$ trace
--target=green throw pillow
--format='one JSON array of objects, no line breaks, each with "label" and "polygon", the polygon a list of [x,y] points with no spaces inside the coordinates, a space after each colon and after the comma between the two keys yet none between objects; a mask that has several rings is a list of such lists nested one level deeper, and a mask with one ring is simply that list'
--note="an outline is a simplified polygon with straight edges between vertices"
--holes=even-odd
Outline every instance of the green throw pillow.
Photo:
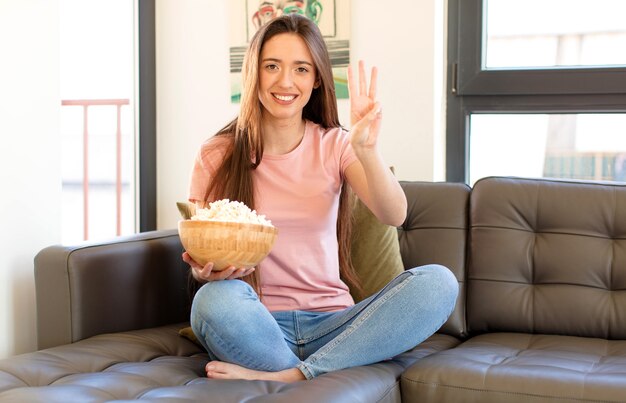
[{"label": "green throw pillow", "polygon": [[178,334],[181,336],[186,338],[193,342],[202,347],[201,343],[198,340],[191,327],[189,326],[183,328],[179,330]]},{"label": "green throw pillow", "polygon": [[397,229],[398,228],[381,223],[362,201],[357,198],[353,212],[354,222],[353,222],[351,254],[352,262],[356,272],[362,283],[363,292],[360,296],[356,291],[350,292],[357,303],[378,291],[398,275],[404,271],[404,265],[401,257]]}]

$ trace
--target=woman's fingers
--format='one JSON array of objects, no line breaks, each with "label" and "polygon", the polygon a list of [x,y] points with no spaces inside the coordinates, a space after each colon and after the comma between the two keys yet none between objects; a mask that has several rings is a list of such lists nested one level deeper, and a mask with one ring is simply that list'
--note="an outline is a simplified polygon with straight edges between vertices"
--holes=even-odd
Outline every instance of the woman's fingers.
[{"label": "woman's fingers", "polygon": [[189,264],[191,268],[195,273],[195,278],[207,281],[216,281],[228,279],[234,279],[244,277],[254,272],[255,268],[254,267],[248,268],[237,268],[233,266],[230,266],[220,271],[213,271],[214,265],[211,261],[204,266],[199,265],[186,251],[182,255],[182,260]]},{"label": "woman's fingers", "polygon": [[373,100],[376,98],[377,88],[377,77],[378,71],[377,67],[372,67],[370,78],[369,91],[367,84],[367,76],[365,72],[365,65],[362,60],[358,62],[358,92],[353,70],[351,65],[348,65],[347,73],[348,79],[348,89],[350,97],[365,96]]},{"label": "woman's fingers", "polygon": [[197,263],[189,254],[189,253],[185,251],[182,255],[182,257],[183,261],[190,265],[192,268],[201,269],[202,269],[202,266]]},{"label": "woman's fingers", "polygon": [[352,128],[357,127],[359,128],[364,127],[368,127],[374,121],[382,117],[382,110],[381,106],[379,102],[375,102],[369,111],[366,112],[366,115]]},{"label": "woman's fingers", "polygon": [[194,277],[198,280],[211,281],[211,275],[213,268],[213,263],[209,262],[204,266],[202,266],[195,261],[187,252],[183,252],[182,257],[183,261],[190,265],[190,267],[194,273]]},{"label": "woman's fingers", "polygon": [[250,267],[252,268],[247,269],[243,276],[246,276],[252,274],[255,270],[255,268],[254,267]]},{"label": "woman's fingers", "polygon": [[239,268],[234,271],[229,277],[228,275],[228,279],[234,279],[244,277],[254,271],[254,268]]},{"label": "woman's fingers", "polygon": [[363,61],[359,61],[358,65],[359,69],[359,85],[360,95],[367,95],[367,85],[365,71],[364,63]]},{"label": "woman's fingers", "polygon": [[183,252],[182,257],[183,261],[187,263],[190,263],[191,259],[191,258],[187,251]]},{"label": "woman's fingers", "polygon": [[371,122],[368,143],[373,144],[377,144],[377,139],[379,134],[382,120],[382,109],[378,103],[377,103],[374,109],[373,116]]},{"label": "woman's fingers", "polygon": [[233,266],[229,266],[223,270],[216,272],[213,273],[210,279],[210,281],[216,281],[228,279],[237,269]]},{"label": "woman's fingers", "polygon": [[369,93],[368,95],[370,99],[375,100],[376,99],[377,87],[377,75],[378,71],[377,67],[372,67],[370,82],[370,86]]},{"label": "woman's fingers", "polygon": [[377,85],[377,78],[378,70],[376,67],[372,67],[370,75],[370,80],[369,91],[367,85],[367,76],[365,70],[365,64],[363,61],[359,61],[359,76],[360,95],[368,96],[372,101],[376,99]]},{"label": "woman's fingers", "polygon": [[360,146],[373,146],[376,144],[380,129],[382,118],[382,111],[380,103],[376,102],[369,111],[366,112],[366,115],[353,125],[351,129],[352,136],[351,139],[353,146],[359,145]]},{"label": "woman's fingers", "polygon": [[347,73],[348,79],[348,92],[350,97],[356,96],[358,95],[356,91],[355,82],[353,74],[352,66],[348,65]]},{"label": "woman's fingers", "polygon": [[237,268],[233,266],[229,266],[229,267],[223,270],[218,272],[214,272],[209,281],[230,280],[240,278],[252,273],[254,270],[254,268]]}]

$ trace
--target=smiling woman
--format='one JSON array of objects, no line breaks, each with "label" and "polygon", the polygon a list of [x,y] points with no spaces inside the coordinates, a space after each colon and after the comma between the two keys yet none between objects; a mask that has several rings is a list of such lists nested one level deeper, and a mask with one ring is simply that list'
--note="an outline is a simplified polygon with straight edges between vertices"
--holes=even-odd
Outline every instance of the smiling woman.
[{"label": "smiling woman", "polygon": [[[383,224],[398,226],[406,219],[407,203],[404,192],[384,161],[377,147],[382,117],[380,105],[376,100],[377,69],[373,67],[369,85],[364,63],[360,62],[356,75],[348,68],[348,87],[350,91],[351,132],[344,131],[339,123],[330,58],[319,28],[309,18],[293,13],[272,19],[254,35],[243,62],[243,91],[239,116],[201,146],[192,170],[189,200],[200,206],[212,201],[226,198],[239,201],[269,218],[278,230],[277,240],[268,256],[252,269],[232,266],[220,271],[214,271],[215,261],[200,265],[186,251],[183,256],[200,287],[194,297],[191,314],[191,327],[212,360],[205,366],[207,377],[223,379],[257,379],[291,381],[309,379],[331,371],[380,361],[410,349],[431,335],[445,321],[455,305],[459,285],[449,270],[437,265],[412,268],[396,277],[379,292],[357,303],[352,299],[349,287],[358,291],[361,287],[350,260],[350,188]],[[407,306],[422,306],[411,315],[405,315]],[[395,324],[393,333],[388,332],[390,322]]]}]

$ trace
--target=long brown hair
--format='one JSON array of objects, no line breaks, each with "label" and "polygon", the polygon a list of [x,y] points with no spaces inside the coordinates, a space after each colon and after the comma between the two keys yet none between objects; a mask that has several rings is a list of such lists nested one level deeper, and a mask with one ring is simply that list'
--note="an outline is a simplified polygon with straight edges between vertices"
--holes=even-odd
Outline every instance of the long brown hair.
[{"label": "long brown hair", "polygon": [[[242,69],[242,96],[239,116],[218,132],[215,136],[223,136],[231,140],[226,150],[225,156],[205,194],[205,200],[210,201],[225,198],[242,202],[254,209],[254,195],[252,172],[261,163],[263,155],[263,143],[261,127],[262,106],[258,97],[259,87],[259,61],[262,48],[270,38],[283,33],[295,33],[303,39],[311,53],[316,70],[316,80],[319,85],[313,89],[310,99],[303,109],[303,118],[318,124],[325,129],[341,127],[339,122],[334,84],[330,59],[324,40],[316,24],[307,18],[296,14],[287,14],[272,20],[258,30],[252,39],[245,56]],[[361,291],[361,285],[355,272],[350,257],[351,215],[351,193],[345,181],[341,191],[337,225],[340,270],[342,279],[353,289]],[[243,279],[251,284],[260,296],[260,287],[259,272],[255,270],[254,274]]]}]

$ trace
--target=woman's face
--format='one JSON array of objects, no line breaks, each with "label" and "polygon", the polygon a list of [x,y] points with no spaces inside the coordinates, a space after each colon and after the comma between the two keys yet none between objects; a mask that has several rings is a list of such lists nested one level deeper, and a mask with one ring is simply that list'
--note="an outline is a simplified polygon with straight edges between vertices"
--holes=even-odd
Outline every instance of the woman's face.
[{"label": "woman's face", "polygon": [[259,97],[264,109],[263,114],[264,118],[271,118],[279,120],[301,120],[304,106],[308,103],[312,92],[316,84],[316,71],[311,54],[303,39],[299,35],[291,33],[285,33],[274,36],[265,43],[261,52],[259,66]]}]

